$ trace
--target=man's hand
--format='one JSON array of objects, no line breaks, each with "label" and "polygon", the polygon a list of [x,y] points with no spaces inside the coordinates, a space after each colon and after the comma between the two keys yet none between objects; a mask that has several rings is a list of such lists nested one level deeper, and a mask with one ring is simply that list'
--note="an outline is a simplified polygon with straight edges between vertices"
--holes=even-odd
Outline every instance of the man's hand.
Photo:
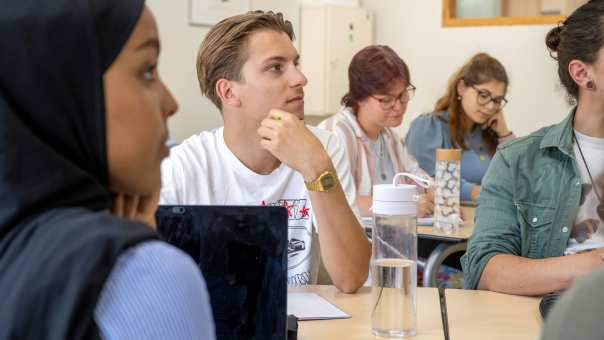
[{"label": "man's hand", "polygon": [[604,266],[604,248],[598,248],[592,250],[586,251],[572,256],[583,257],[582,265],[577,266],[576,271],[576,275],[575,279],[584,275],[588,274],[594,270],[600,268]]},{"label": "man's hand", "polygon": [[321,173],[332,168],[331,161],[323,146],[306,126],[304,121],[292,114],[281,110],[271,110],[268,117],[262,121],[258,131],[259,136],[262,138],[261,145],[283,163],[295,170],[301,173],[305,181],[312,181],[319,177]]},{"label": "man's hand", "polygon": [[159,200],[159,190],[158,190],[150,196],[143,197],[137,196],[133,196],[121,193],[115,194],[111,211],[112,214],[127,219],[146,224],[155,229],[156,228],[155,213],[156,212]]},{"label": "man's hand", "polygon": [[536,259],[501,253],[494,256],[488,261],[480,278],[478,288],[509,294],[535,296],[566,289],[577,279],[592,272],[597,269],[604,267],[604,247],[577,254]]}]

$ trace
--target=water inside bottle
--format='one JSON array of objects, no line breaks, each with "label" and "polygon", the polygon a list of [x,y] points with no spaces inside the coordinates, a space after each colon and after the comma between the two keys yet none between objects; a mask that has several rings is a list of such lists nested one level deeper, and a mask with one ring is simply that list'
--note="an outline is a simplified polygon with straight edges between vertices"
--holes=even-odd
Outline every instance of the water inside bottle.
[{"label": "water inside bottle", "polygon": [[393,337],[397,337],[412,336],[416,334],[416,286],[417,274],[416,262],[408,259],[398,258],[383,258],[372,261],[372,268],[373,281],[372,292],[373,304],[372,317],[373,333],[378,336]]}]

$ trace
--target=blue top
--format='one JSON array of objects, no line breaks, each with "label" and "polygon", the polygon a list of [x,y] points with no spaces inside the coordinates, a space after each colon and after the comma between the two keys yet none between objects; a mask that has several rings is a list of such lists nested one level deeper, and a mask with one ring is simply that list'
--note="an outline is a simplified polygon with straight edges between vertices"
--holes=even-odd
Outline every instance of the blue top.
[{"label": "blue top", "polygon": [[209,299],[204,280],[197,266],[190,257],[178,249],[161,241],[149,241],[130,249],[119,257],[101,293],[95,311],[95,320],[103,339],[146,339],[150,340],[171,339],[215,339],[213,319]]},{"label": "blue top", "polygon": [[[435,153],[437,148],[454,148],[452,144],[448,126],[448,111],[423,114],[417,117],[411,124],[405,140],[408,150],[417,160],[420,165],[430,176],[434,177],[435,167]],[[465,142],[467,149],[462,151],[461,164],[461,191],[460,195],[462,201],[471,201],[471,191],[475,185],[481,185],[482,179],[489,166],[492,157],[489,153],[482,138],[480,125],[476,125],[471,132],[465,136]]]}]

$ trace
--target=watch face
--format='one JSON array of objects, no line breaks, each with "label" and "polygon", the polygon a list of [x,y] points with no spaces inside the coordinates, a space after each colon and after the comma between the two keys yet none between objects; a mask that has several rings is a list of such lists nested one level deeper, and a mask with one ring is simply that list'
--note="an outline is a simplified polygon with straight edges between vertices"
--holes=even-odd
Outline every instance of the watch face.
[{"label": "watch face", "polygon": [[326,174],[320,178],[321,185],[322,185],[324,189],[329,189],[333,187],[335,183],[334,178],[332,174],[328,173],[329,174]]}]

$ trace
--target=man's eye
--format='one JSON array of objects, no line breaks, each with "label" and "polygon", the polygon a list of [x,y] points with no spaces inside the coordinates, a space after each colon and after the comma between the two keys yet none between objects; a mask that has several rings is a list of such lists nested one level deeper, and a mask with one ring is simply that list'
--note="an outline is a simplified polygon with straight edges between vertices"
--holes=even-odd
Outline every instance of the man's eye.
[{"label": "man's eye", "polygon": [[155,79],[155,75],[156,65],[152,65],[148,67],[147,67],[143,73],[143,78],[146,80],[151,81]]},{"label": "man's eye", "polygon": [[280,64],[275,64],[270,67],[270,70],[279,72],[282,71],[282,65]]}]

